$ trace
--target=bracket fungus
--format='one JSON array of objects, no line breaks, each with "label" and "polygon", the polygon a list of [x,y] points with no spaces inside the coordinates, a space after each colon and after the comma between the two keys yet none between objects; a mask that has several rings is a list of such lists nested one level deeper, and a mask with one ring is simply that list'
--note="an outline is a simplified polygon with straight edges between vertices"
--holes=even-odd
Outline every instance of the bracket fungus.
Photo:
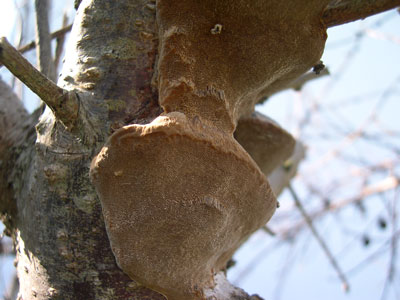
[{"label": "bracket fungus", "polygon": [[212,286],[214,273],[224,268],[238,246],[254,231],[267,222],[274,212],[276,205],[275,199],[264,176],[250,157],[235,140],[226,138],[223,133],[207,127],[200,122],[190,120],[183,113],[175,112],[158,118],[149,125],[132,125],[124,127],[112,135],[108,143],[97,157],[92,173],[93,178],[102,201],[104,217],[113,251],[121,268],[130,276],[147,286],[164,294],[170,299],[199,299],[203,288]]},{"label": "bracket fungus", "polygon": [[[214,287],[214,275],[224,268],[234,252],[249,235],[269,220],[275,210],[277,203],[266,178],[256,163],[267,173],[289,155],[295,144],[290,135],[271,122],[257,115],[252,117],[254,106],[263,95],[292,81],[317,63],[322,53],[326,37],[326,29],[320,18],[328,1],[292,1],[290,6],[279,0],[232,1],[159,0],[156,7],[159,33],[158,87],[160,104],[165,112],[149,124],[141,125],[134,124],[125,126],[114,133],[92,163],[91,175],[102,204],[104,218],[112,250],[121,269],[132,278],[174,300],[205,299],[204,290]],[[223,24],[223,30],[214,35],[210,30],[216,24]],[[270,149],[267,153],[256,150],[261,144]],[[233,134],[239,121],[239,126],[234,138]],[[253,156],[253,160],[244,148]]]}]

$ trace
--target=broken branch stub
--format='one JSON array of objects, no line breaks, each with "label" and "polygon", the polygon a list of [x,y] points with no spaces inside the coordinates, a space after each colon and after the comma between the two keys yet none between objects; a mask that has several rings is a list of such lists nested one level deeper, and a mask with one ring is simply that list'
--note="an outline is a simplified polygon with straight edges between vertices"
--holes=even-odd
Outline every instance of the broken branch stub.
[{"label": "broken branch stub", "polygon": [[[267,91],[287,84],[320,61],[326,37],[326,29],[320,18],[328,1],[259,1],[161,0],[157,2],[157,19],[159,31],[158,87],[160,104],[165,113],[149,124],[125,126],[114,133],[92,163],[91,176],[100,198],[107,230],[113,252],[120,267],[132,278],[174,300],[208,299],[215,285],[215,274],[222,270],[234,252],[249,235],[269,220],[276,208],[276,200],[264,175],[250,156],[234,138],[233,133],[240,118],[249,122],[248,128],[264,128],[280,136],[275,142],[286,144],[285,155],[270,154],[272,162],[263,167],[267,172],[288,155],[293,147],[293,139],[285,132],[259,118],[252,120],[250,116],[259,97]],[[246,138],[238,137],[253,155]],[[261,154],[260,161],[269,159]],[[259,134],[254,140],[262,140]],[[214,299],[223,299],[215,294]]]},{"label": "broken branch stub", "polygon": [[64,90],[34,67],[8,42],[6,38],[2,37],[0,40],[0,62],[4,64],[8,69],[12,73],[45,102],[53,112],[59,121],[61,121],[67,128],[72,129],[78,117],[79,101],[75,91]]}]

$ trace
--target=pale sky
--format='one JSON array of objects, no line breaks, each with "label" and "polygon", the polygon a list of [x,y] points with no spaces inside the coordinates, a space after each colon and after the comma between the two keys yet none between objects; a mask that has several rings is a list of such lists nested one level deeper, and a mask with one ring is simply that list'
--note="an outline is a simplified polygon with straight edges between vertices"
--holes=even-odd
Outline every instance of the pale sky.
[{"label": "pale sky", "polygon": [[0,11],[0,35],[1,37],[5,36],[8,37],[11,33],[14,24],[14,20],[16,15],[13,0],[1,0]]}]

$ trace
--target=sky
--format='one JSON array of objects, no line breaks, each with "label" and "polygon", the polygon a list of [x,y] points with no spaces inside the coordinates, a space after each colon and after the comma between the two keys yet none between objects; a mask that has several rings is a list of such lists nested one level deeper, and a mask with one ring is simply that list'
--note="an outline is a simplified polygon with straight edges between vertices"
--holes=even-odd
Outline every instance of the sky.
[{"label": "sky", "polygon": [[[285,91],[274,96],[264,104],[257,107],[259,111],[278,121],[283,127],[297,137],[312,140],[317,128],[329,128],[326,124],[346,128],[355,127],[364,122],[368,122],[367,116],[372,110],[381,109],[382,127],[399,130],[400,97],[398,88],[400,84],[400,16],[395,10],[365,20],[329,29],[326,47],[322,60],[329,69],[331,75],[307,84],[300,93],[295,91]],[[350,274],[349,278],[351,286],[350,292],[345,294],[335,272],[317,243],[307,230],[293,243],[283,243],[259,230],[235,255],[236,265],[228,274],[231,281],[242,287],[249,293],[256,293],[270,300],[289,300],[296,299],[319,300],[343,299],[350,300],[382,300],[382,290],[388,263],[387,257],[381,256],[375,260],[367,267]],[[318,223],[318,228],[325,238],[345,270],[349,270],[378,247],[379,243],[373,244],[368,251],[351,237],[343,236],[333,217]],[[7,36],[12,43],[16,14],[13,0],[0,0],[0,36]],[[373,236],[381,237],[379,232],[374,226],[375,215],[360,216],[352,208],[344,211],[339,217],[352,221],[347,230],[365,230],[365,224],[373,224],[368,225]],[[306,118],[307,108],[312,105],[321,108],[322,113],[310,117],[312,126],[301,131],[295,118]],[[372,148],[361,143],[354,145],[370,158],[379,161],[389,155],[384,150]],[[333,147],[328,140],[310,148],[308,156],[319,155],[326,148]],[[37,104],[36,97],[31,93],[26,91],[24,95],[26,104],[31,111]],[[1,269],[5,280],[11,271],[11,258],[3,259],[0,263],[9,266]],[[385,300],[393,300],[400,299],[400,289],[390,291]],[[371,211],[383,210],[373,197],[367,204]],[[291,205],[288,193],[284,193],[280,200],[284,208]],[[340,168],[348,168],[347,164],[327,166],[330,175]],[[312,177],[314,173],[311,165],[305,164],[302,171]],[[394,90],[393,95],[389,96],[382,102],[382,92]],[[6,80],[9,76],[5,70],[1,70],[0,75]],[[56,15],[61,15],[63,8],[55,7]],[[52,24],[53,29],[59,28],[59,19]],[[331,175],[329,178],[317,177],[321,182],[331,180]],[[400,278],[397,274],[396,281],[400,283]],[[0,290],[3,283],[0,279]],[[278,209],[277,216],[282,213]]]},{"label": "sky", "polygon": [[[400,127],[399,117],[400,107],[400,16],[398,12],[392,11],[368,19],[328,29],[328,38],[322,60],[332,75],[317,80],[306,85],[301,92],[287,91],[279,93],[256,109],[274,119],[293,134],[303,140],[312,141],[321,135],[321,130],[326,130],[326,134],[333,134],[329,128],[356,128],[364,123],[367,129],[375,130],[367,115],[379,110],[379,121],[382,127],[397,132],[397,147]],[[238,265],[229,274],[230,279],[237,282],[248,292],[258,293],[268,299],[278,300],[303,299],[313,300],[362,299],[400,299],[400,277],[398,273],[395,279],[397,290],[391,288],[384,298],[382,292],[389,264],[389,255],[381,255],[369,264],[349,273],[350,292],[345,294],[337,276],[320,247],[310,233],[306,230],[295,242],[277,246],[280,242],[260,230],[251,240],[240,249],[236,255]],[[351,208],[317,223],[317,227],[344,270],[351,270],[380,247],[383,236],[376,225],[376,214],[386,211],[378,197],[372,197],[367,202],[368,214],[360,215],[355,209]],[[331,166],[324,165],[325,170],[316,172],[311,163],[304,163],[299,173],[309,176],[308,181],[331,182],[336,174],[341,174],[343,169],[353,167],[346,163],[339,165],[335,159]],[[377,162],[400,155],[360,142],[351,145],[346,153]],[[337,141],[333,142],[329,140],[308,148],[307,160],[311,161],[326,150],[337,146]],[[310,126],[301,131],[298,127],[298,119],[307,118],[307,108],[314,106],[321,111],[310,116]],[[359,240],[354,238],[353,232],[367,232],[374,242],[367,250]],[[280,198],[281,206],[290,206],[292,202],[288,194],[284,193]],[[344,189],[343,194],[351,194],[355,188],[351,186]],[[251,272],[247,272],[249,261],[254,267]],[[281,215],[279,209],[272,219]],[[335,218],[339,218],[344,221],[340,223]],[[343,231],[351,232],[344,236]],[[306,201],[308,195],[303,195]],[[298,192],[302,192],[301,185]]]},{"label": "sky", "polygon": [[8,26],[7,24],[12,24],[14,20],[15,16],[15,12],[14,5],[13,1],[9,0],[2,0],[1,4],[0,5],[0,18],[1,22],[0,31],[0,36],[8,36],[10,35],[12,30],[12,26]]}]

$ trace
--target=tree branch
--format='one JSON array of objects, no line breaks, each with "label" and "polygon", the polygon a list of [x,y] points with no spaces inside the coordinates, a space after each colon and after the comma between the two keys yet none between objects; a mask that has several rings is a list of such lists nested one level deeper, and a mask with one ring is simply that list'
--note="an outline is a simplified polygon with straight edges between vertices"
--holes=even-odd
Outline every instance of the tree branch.
[{"label": "tree branch", "polygon": [[52,57],[51,44],[51,38],[49,30],[49,26],[48,13],[49,9],[48,0],[35,0],[36,20],[36,42],[37,56],[39,68],[40,71],[54,81],[56,80],[56,74],[54,66]]},{"label": "tree branch", "polygon": [[78,99],[75,92],[65,90],[59,87],[53,82],[35,68],[13,47],[9,43],[6,38],[0,38],[0,61],[18,78],[25,84],[47,104],[52,110],[56,116],[66,127],[71,128],[78,115]]},{"label": "tree branch", "polygon": [[323,15],[322,19],[327,27],[332,27],[354,21],[367,18],[368,17],[400,6],[400,0],[340,0],[338,1],[334,1],[328,6]]},{"label": "tree branch", "polygon": [[[64,27],[50,34],[51,39],[56,39],[64,37],[66,33],[70,32],[72,28],[72,24],[69,25]],[[35,41],[31,41],[30,43],[23,45],[25,46],[20,47],[17,49],[20,53],[24,53],[30,50],[35,49],[36,45],[36,43]],[[3,64],[0,61],[0,66],[1,68]]]},{"label": "tree branch", "polygon": [[[56,38],[56,46],[54,62],[54,68],[57,75],[57,72],[62,53],[64,48],[65,40],[66,40],[65,35],[61,35],[61,36]],[[68,18],[67,14],[64,13],[63,20],[63,28],[65,28],[68,22]]]},{"label": "tree branch", "polygon": [[292,89],[297,90],[301,90],[303,86],[311,81],[330,75],[329,70],[325,68],[317,74],[313,71],[308,72],[302,75],[293,81],[286,87],[281,90]]},{"label": "tree branch", "polygon": [[271,174],[268,175],[268,180],[273,191],[276,196],[279,196],[282,192],[289,184],[292,179],[297,173],[299,165],[303,160],[305,158],[306,148],[300,141],[296,141],[296,145],[291,157],[282,165],[273,170]]},{"label": "tree branch", "polygon": [[[66,33],[70,32],[72,28],[72,24],[69,24],[69,25],[62,28],[58,30],[51,33],[51,39],[60,38],[64,36],[65,36]],[[36,45],[35,41],[31,41],[31,42],[19,48],[18,47],[18,51],[21,53],[24,53],[35,48],[36,46]]]},{"label": "tree branch", "polygon": [[[323,68],[322,70],[314,71],[310,71],[303,74],[291,81],[290,81],[283,85],[278,84],[274,88],[270,88],[260,94],[258,98],[260,99],[258,102],[259,104],[264,102],[270,98],[271,96],[283,91],[290,89],[297,90],[301,90],[305,84],[316,79],[318,79],[331,74],[327,68]],[[315,69],[318,65],[314,66]]]},{"label": "tree branch", "polygon": [[349,284],[346,277],[340,267],[338,263],[332,254],[327,245],[318,232],[313,224],[312,220],[305,210],[304,207],[290,183],[289,182],[288,188],[297,207],[305,220],[311,231],[314,236],[328,258],[330,262],[338,274],[339,277],[343,284],[344,290],[347,291],[349,290]]},{"label": "tree branch", "polygon": [[[386,192],[396,188],[400,185],[400,180],[392,176],[390,176],[374,184],[371,184],[361,189],[361,191],[355,196],[354,196],[340,200],[337,200],[329,204],[329,206],[321,208],[307,214],[313,222],[329,214],[333,214],[333,213],[345,208],[352,204],[355,204],[365,200],[370,196]],[[275,232],[279,235],[285,238],[295,236],[307,224],[303,217],[303,219],[295,223],[292,220],[291,226],[288,228],[284,227],[275,229]]]}]

